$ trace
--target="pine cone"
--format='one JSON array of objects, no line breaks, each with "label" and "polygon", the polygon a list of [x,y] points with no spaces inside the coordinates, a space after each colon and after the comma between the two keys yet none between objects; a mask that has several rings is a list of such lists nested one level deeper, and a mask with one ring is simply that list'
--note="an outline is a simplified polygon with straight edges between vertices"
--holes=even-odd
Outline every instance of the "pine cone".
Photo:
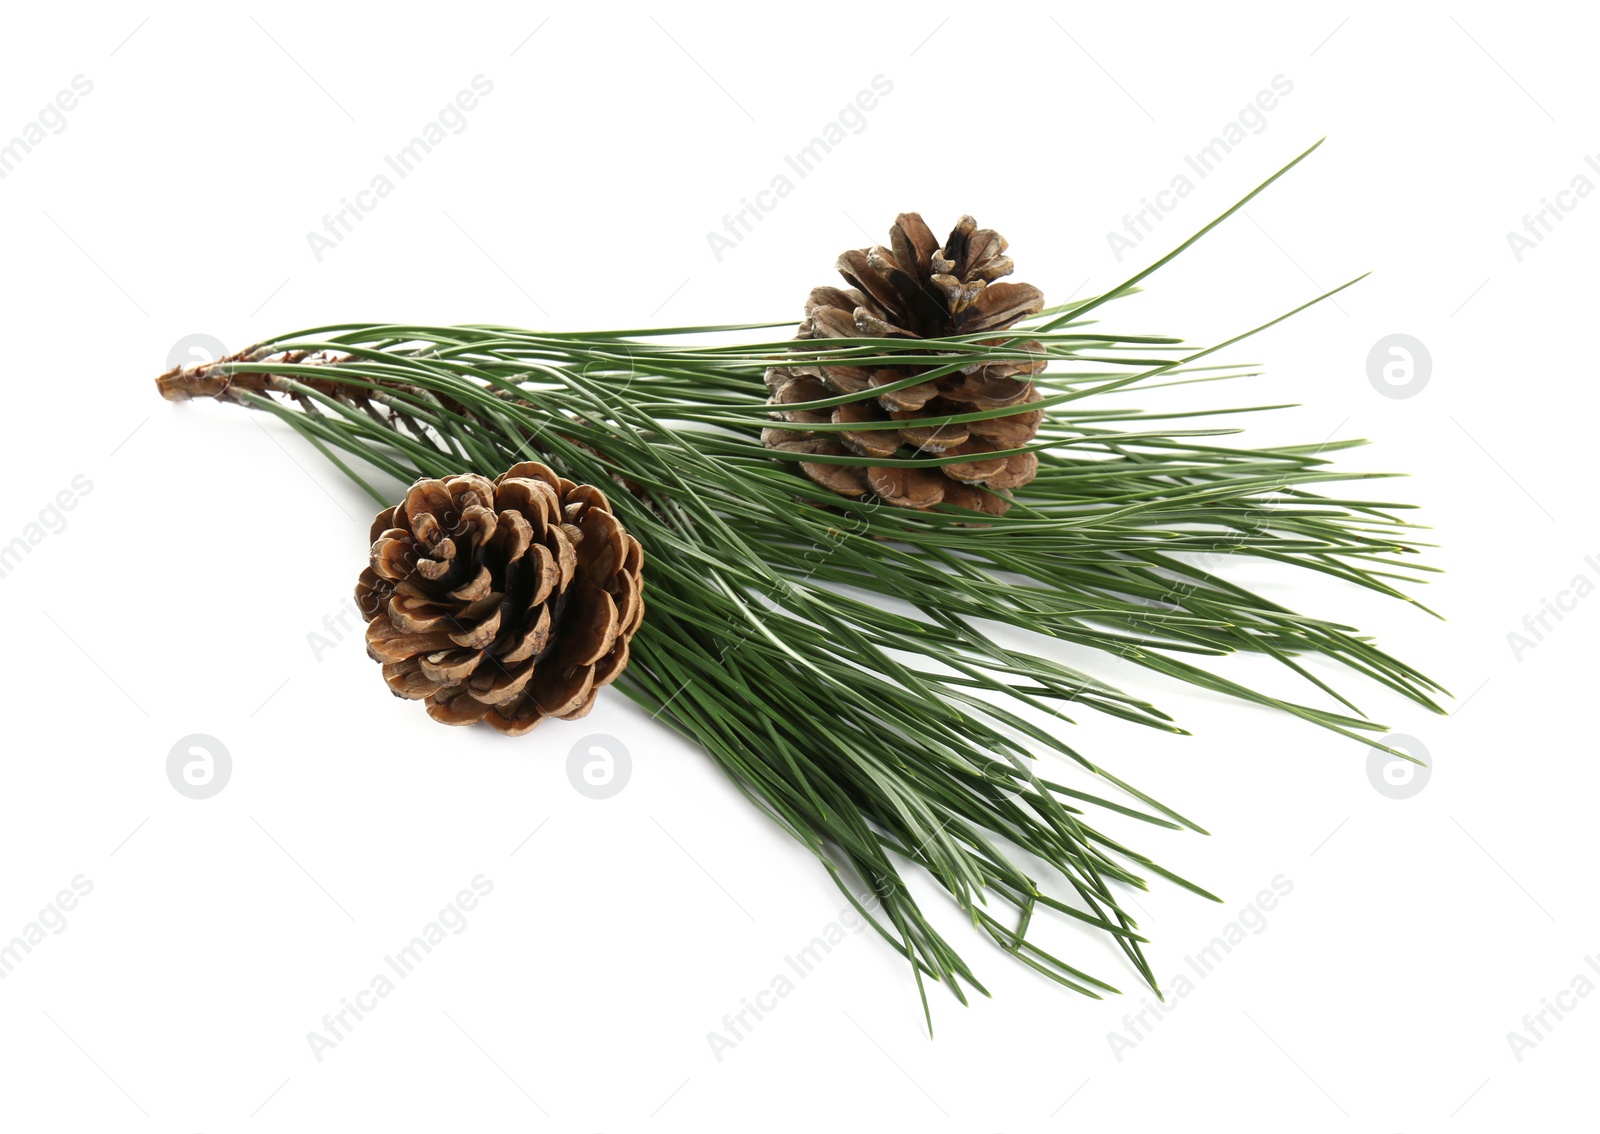
[{"label": "pine cone", "polygon": [[[921,468],[871,466],[870,458],[969,455],[1020,447],[1035,438],[1044,411],[1026,408],[1042,399],[1027,377],[1046,368],[1040,344],[1030,343],[1021,348],[1038,354],[1037,359],[988,363],[828,410],[780,410],[773,416],[790,426],[764,429],[763,444],[789,453],[864,457],[863,464],[799,463],[808,477],[842,495],[860,498],[872,492],[892,504],[920,509],[943,503],[1001,514],[1010,507],[1008,490],[1031,482],[1039,465],[1034,453]],[[1043,294],[1030,284],[992,283],[1014,270],[1003,238],[963,215],[941,249],[919,214],[902,213],[891,231],[891,247],[845,251],[835,265],[851,288],[819,287],[810,292],[797,338],[920,338],[1005,330],[1024,317],[1043,310]],[[798,404],[900,382],[931,367],[877,368],[796,365],[770,367],[765,377],[774,406]],[[917,426],[918,420],[1010,406],[1017,412],[961,425]],[[890,421],[903,423],[897,428],[820,432],[803,429],[807,424]]]},{"label": "pine cone", "polygon": [[401,504],[378,515],[372,526],[371,564],[357,582],[356,599],[367,622],[368,654],[383,665],[383,676],[396,697],[425,701],[428,714],[442,723],[464,725],[484,721],[507,735],[523,735],[547,716],[574,719],[588,713],[600,688],[615,680],[628,665],[630,641],[644,616],[641,544],[623,530],[600,489],[567,481],[539,463],[516,464],[492,483],[476,473],[416,481]]}]

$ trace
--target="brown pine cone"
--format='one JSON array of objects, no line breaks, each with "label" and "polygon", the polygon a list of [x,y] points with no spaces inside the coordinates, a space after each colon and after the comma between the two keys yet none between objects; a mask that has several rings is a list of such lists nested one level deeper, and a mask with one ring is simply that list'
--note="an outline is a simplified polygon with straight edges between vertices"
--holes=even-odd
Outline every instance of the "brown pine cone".
[{"label": "brown pine cone", "polygon": [[372,526],[371,565],[363,571],[356,589],[357,603],[367,621],[368,654],[383,665],[383,676],[396,697],[425,701],[427,713],[439,722],[462,725],[485,721],[506,735],[523,735],[547,716],[573,720],[588,713],[599,690],[617,678],[629,662],[629,642],[644,616],[641,544],[625,532],[599,488],[571,483],[540,463],[518,464],[492,482],[476,473],[416,481],[401,504],[378,515]]},{"label": "brown pine cone", "polygon": [[[1046,368],[1040,344],[1030,342],[1021,348],[1038,354],[1035,359],[975,365],[946,376],[826,410],[780,410],[773,416],[788,425],[763,430],[763,444],[789,453],[863,457],[862,464],[799,463],[808,477],[842,495],[860,498],[872,493],[893,504],[923,509],[942,502],[1001,515],[1010,507],[1006,490],[1031,482],[1039,464],[1034,454],[919,468],[872,466],[871,458],[970,455],[1021,447],[1035,437],[1044,413],[1028,407],[1042,399],[1027,377]],[[992,283],[1013,270],[1005,239],[964,215],[941,247],[919,214],[902,213],[891,231],[891,247],[845,251],[835,265],[851,288],[818,287],[809,294],[798,339],[869,337],[913,339],[1004,330],[1043,307],[1043,294],[1030,284]],[[932,367],[796,366],[771,367],[765,375],[773,406],[800,404],[905,380]],[[919,427],[917,420],[1015,406],[1015,413],[963,424]],[[886,422],[902,422],[897,428],[821,432],[805,430],[806,424]]]}]

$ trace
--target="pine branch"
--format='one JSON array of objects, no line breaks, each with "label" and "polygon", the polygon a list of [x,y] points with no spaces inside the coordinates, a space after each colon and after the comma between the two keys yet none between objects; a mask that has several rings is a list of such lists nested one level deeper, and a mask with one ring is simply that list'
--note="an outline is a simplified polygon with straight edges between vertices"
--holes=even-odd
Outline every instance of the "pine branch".
[{"label": "pine branch", "polygon": [[[981,625],[995,622],[1108,653],[1196,687],[1271,706],[1368,745],[1383,728],[1301,661],[1315,654],[1434,711],[1443,688],[1345,625],[1296,613],[1212,572],[1218,561],[1250,557],[1319,572],[1403,600],[1401,570],[1419,550],[1399,503],[1320,495],[1323,485],[1369,478],[1332,469],[1329,457],[1352,443],[1248,449],[1222,443],[1234,430],[1172,424],[1225,411],[1147,414],[1096,400],[1255,372],[1203,360],[1288,316],[1200,350],[1166,337],[1089,331],[1086,312],[1134,291],[1148,270],[1105,294],[1019,323],[1011,338],[855,339],[738,341],[736,335],[783,325],[566,333],[483,326],[337,325],[274,338],[226,359],[167,372],[157,384],[174,401],[207,396],[275,414],[318,447],[383,506],[399,496],[368,481],[497,471],[536,458],[574,481],[618,486],[612,506],[648,554],[649,611],[618,686],[659,721],[697,742],[753,801],[813,853],[848,895],[852,875],[872,887],[871,924],[924,978],[983,989],[905,887],[907,864],[925,870],[1002,950],[1060,984],[1091,997],[1115,988],[1041,949],[1027,935],[1039,906],[1099,929],[1154,990],[1136,921],[1118,904],[1119,887],[1146,888],[1149,875],[1215,897],[1090,825],[1096,811],[1170,829],[1201,828],[1088,760],[1052,724],[1088,710],[1169,732],[1183,731],[1157,707],[1048,657],[1002,646]],[[795,458],[760,444],[770,418],[762,372],[773,363],[917,368],[916,382],[974,364],[1045,357],[1046,421],[1034,443],[1005,452],[1038,452],[1039,472],[1003,517],[942,506],[923,512],[843,498],[796,473]],[[1242,651],[1273,658],[1330,704],[1318,706],[1261,693],[1205,668],[1209,659]],[[1107,794],[1042,778],[1036,756],[1052,751]],[[926,418],[927,425],[959,425],[1015,412],[1008,408]],[[882,386],[804,404],[818,410],[885,393]],[[997,902],[1016,910],[1015,929],[990,911]]]}]

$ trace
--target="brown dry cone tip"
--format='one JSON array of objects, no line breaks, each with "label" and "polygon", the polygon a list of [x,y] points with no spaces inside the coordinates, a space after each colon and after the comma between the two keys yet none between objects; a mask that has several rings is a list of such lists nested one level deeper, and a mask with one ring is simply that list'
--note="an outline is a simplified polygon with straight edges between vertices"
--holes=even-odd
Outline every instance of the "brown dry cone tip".
[{"label": "brown dry cone tip", "polygon": [[[799,462],[808,477],[842,495],[859,498],[873,493],[892,504],[921,509],[944,503],[1002,515],[1010,506],[1008,490],[1029,483],[1038,471],[1035,453],[925,468],[873,467],[870,458],[974,455],[1024,446],[1035,438],[1044,411],[1028,407],[1042,398],[1027,377],[1046,368],[1041,345],[1029,342],[1019,349],[1037,353],[1035,359],[979,364],[947,376],[825,410],[781,410],[773,415],[789,427],[764,429],[763,444],[788,453],[868,457],[860,466]],[[869,337],[911,339],[1004,330],[1043,307],[1043,294],[1030,284],[992,282],[1014,270],[1004,238],[964,215],[941,247],[918,213],[901,213],[891,231],[891,247],[846,251],[835,264],[850,288],[818,287],[809,294],[798,339]],[[773,406],[810,402],[901,381],[931,367],[796,366],[773,366],[765,374]],[[918,420],[1016,406],[1014,413],[962,424],[919,426]],[[890,420],[902,423],[898,428],[821,432],[804,429],[805,424],[855,424]]]},{"label": "brown dry cone tip", "polygon": [[355,588],[358,605],[368,622],[367,646],[395,696],[422,701],[435,721],[461,725],[484,721],[507,735],[523,735],[546,717],[573,719],[588,713],[599,690],[616,679],[628,664],[630,642],[644,615],[641,544],[625,532],[599,488],[572,483],[540,463],[518,463],[493,482],[474,473],[416,481],[401,504],[378,515],[372,526],[371,562]]}]

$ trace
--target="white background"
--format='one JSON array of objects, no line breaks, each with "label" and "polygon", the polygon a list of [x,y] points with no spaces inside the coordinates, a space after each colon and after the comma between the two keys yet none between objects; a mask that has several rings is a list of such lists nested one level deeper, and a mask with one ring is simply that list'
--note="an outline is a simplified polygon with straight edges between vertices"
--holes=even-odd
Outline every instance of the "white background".
[{"label": "white background", "polygon": [[[79,74],[94,88],[0,183],[7,422],[0,544],[21,535],[78,475],[93,487],[4,580],[8,730],[0,804],[0,940],[18,933],[78,874],[94,889],[0,984],[0,1125],[19,1130],[815,1129],[820,1127],[1426,1130],[1593,1123],[1587,1090],[1600,1040],[1600,994],[1587,997],[1519,1060],[1507,1038],[1600,954],[1594,894],[1594,655],[1600,598],[1587,597],[1519,658],[1506,637],[1581,574],[1600,583],[1592,491],[1596,368],[1590,350],[1600,195],[1584,199],[1519,262],[1505,238],[1600,152],[1591,13],[1582,6],[793,6],[372,6],[286,3],[260,9],[32,5],[7,15],[0,140],[23,128]],[[1019,274],[1057,302],[1113,285],[1169,248],[1324,133],[1316,156],[1104,318],[1116,328],[1216,342],[1371,268],[1370,280],[1226,356],[1265,365],[1264,377],[1187,390],[1183,405],[1301,404],[1250,424],[1252,441],[1372,437],[1346,464],[1413,475],[1361,488],[1421,505],[1446,572],[1420,596],[1448,621],[1325,582],[1229,568],[1310,612],[1349,618],[1455,691],[1448,718],[1348,680],[1364,710],[1425,746],[1434,773],[1419,795],[1392,800],[1370,783],[1362,745],[1061,649],[1178,715],[1192,739],[1085,718],[1073,740],[1214,833],[1141,835],[1140,847],[1228,899],[1219,907],[1164,886],[1141,898],[1156,973],[1173,975],[1279,874],[1294,886],[1267,921],[1120,1059],[1107,1037],[1144,1005],[1134,974],[1095,936],[1050,927],[1069,957],[1130,992],[1099,1004],[1059,990],[1005,958],[930,892],[927,901],[994,995],[965,1009],[935,987],[930,1041],[906,966],[869,936],[851,937],[720,1062],[705,1038],[836,916],[844,901],[807,855],[749,807],[710,762],[615,694],[579,724],[550,723],[523,741],[436,726],[387,694],[354,636],[314,652],[361,564],[371,503],[289,433],[230,407],[159,402],[150,381],[185,336],[209,335],[234,349],[266,334],[346,319],[602,327],[790,319],[842,249],[881,239],[897,210],[920,209],[937,230],[967,211],[1008,236]],[[305,1039],[478,874],[494,889],[439,949],[319,1062]],[[494,87],[453,134],[319,262],[306,238],[478,74]],[[1120,264],[1105,238],[1280,74],[1293,92]],[[734,249],[716,259],[705,237],[880,74],[893,92]],[[614,799],[590,800],[567,782],[568,749],[598,732],[631,751],[634,775]],[[1395,331],[1427,344],[1433,377],[1413,398],[1384,397],[1367,380],[1368,349]],[[234,764],[222,793],[197,802],[168,784],[168,750],[194,732],[218,738]]]}]

